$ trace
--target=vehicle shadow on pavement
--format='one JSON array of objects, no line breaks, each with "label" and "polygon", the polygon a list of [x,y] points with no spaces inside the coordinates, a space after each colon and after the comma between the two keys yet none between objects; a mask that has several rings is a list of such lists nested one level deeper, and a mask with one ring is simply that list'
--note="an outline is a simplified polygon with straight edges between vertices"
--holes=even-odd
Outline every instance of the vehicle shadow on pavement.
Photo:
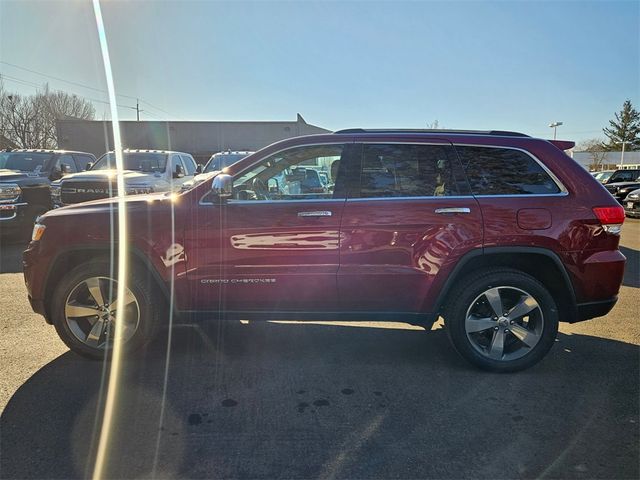
[{"label": "vehicle shadow on pavement", "polygon": [[[469,366],[450,348],[443,329],[432,332],[341,326],[232,322],[173,328],[162,423],[160,419],[167,353],[165,336],[154,342],[146,352],[125,360],[119,388],[119,400],[106,477],[115,478],[171,477],[192,478],[525,478],[538,477],[589,478],[637,478],[639,474],[638,433],[639,346],[589,336],[561,334],[551,353],[541,364],[524,372],[505,375],[485,373]],[[103,362],[92,362],[68,352],[36,372],[12,397],[0,420],[2,478],[75,478],[91,475]]]},{"label": "vehicle shadow on pavement", "polygon": [[18,242],[4,239],[0,239],[0,274],[7,273],[20,273],[23,271],[22,264],[22,253],[26,248],[27,244],[23,241]]},{"label": "vehicle shadow on pavement", "polygon": [[640,288],[640,252],[637,250],[622,246],[618,247],[622,253],[627,259],[625,266],[623,285],[631,287]]}]

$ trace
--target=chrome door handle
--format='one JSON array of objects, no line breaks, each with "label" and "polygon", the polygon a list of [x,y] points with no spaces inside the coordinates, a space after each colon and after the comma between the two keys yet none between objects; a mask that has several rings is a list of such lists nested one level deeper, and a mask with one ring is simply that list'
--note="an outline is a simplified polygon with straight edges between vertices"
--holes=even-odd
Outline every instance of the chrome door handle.
[{"label": "chrome door handle", "polygon": [[456,208],[441,208],[435,209],[435,213],[438,214],[467,214],[471,212],[470,208],[464,207],[458,207]]},{"label": "chrome door handle", "polygon": [[298,217],[327,217],[332,216],[332,212],[330,211],[304,211],[302,212],[298,212]]}]

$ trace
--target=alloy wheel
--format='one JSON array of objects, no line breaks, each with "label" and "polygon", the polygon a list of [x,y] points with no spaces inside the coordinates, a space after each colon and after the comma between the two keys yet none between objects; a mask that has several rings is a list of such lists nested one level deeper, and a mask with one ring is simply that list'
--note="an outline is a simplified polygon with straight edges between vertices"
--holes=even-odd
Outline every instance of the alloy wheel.
[{"label": "alloy wheel", "polygon": [[[112,336],[115,331],[117,281],[107,277],[90,277],[80,282],[72,289],[65,302],[65,318],[67,325],[74,336],[87,346],[98,349],[105,349],[111,342]],[[137,300],[131,291],[126,287],[123,317],[122,341],[126,342],[131,339],[137,330],[140,322],[140,308]]]},{"label": "alloy wheel", "polygon": [[478,295],[467,310],[465,318],[465,330],[467,337],[474,349],[489,359],[501,361],[511,361],[525,356],[539,343],[542,336],[544,325],[544,318],[541,307],[533,296],[523,290],[508,286],[491,287]]}]

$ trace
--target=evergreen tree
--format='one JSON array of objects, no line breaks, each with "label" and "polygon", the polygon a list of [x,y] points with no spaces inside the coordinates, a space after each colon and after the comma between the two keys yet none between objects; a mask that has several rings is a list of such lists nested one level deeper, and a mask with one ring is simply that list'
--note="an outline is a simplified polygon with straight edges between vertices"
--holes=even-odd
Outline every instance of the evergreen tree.
[{"label": "evergreen tree", "polygon": [[620,151],[622,148],[622,141],[630,142],[624,147],[627,151],[640,149],[640,112],[634,109],[630,100],[626,100],[621,111],[615,114],[615,120],[609,120],[610,128],[604,128],[603,131],[609,141],[604,145],[608,151]]}]

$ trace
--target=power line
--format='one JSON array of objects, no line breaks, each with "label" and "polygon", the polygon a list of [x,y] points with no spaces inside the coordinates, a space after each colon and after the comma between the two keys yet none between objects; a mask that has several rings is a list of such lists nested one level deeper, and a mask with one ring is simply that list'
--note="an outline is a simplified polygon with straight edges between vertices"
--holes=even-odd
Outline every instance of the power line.
[{"label": "power line", "polygon": [[[35,88],[38,93],[42,88],[42,86],[32,82],[22,79],[4,74],[0,74],[0,78],[9,80],[9,81],[34,88]],[[70,94],[89,101],[105,104],[109,104],[109,102],[103,100],[87,97],[73,93]],[[116,104],[118,107],[136,110],[136,107],[125,105]],[[61,93],[69,93],[61,90],[55,89],[51,89],[51,91]]]},{"label": "power line", "polygon": [[[91,90],[102,93],[107,93],[107,91],[102,89],[81,83],[65,79],[47,74],[5,61],[0,61],[0,64],[2,64],[48,78]],[[143,99],[140,99],[139,101],[146,104],[156,110],[170,116],[175,116],[170,113],[162,109]],[[115,94],[118,96],[134,100],[138,100],[137,97],[131,96],[124,94]],[[125,107],[129,109],[133,107]]]}]

